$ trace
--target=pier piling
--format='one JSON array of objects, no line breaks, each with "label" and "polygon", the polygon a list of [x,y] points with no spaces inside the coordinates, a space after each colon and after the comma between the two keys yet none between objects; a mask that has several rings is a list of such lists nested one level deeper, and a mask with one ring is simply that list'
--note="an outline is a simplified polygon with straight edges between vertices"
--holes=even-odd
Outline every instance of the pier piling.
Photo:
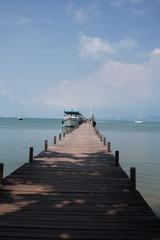
[{"label": "pier piling", "polygon": [[107,148],[108,152],[111,152],[111,143],[109,142],[107,142]]},{"label": "pier piling", "polygon": [[45,140],[45,145],[44,143],[45,147],[44,150],[47,151],[48,147],[48,142],[49,141]]},{"label": "pier piling", "polygon": [[100,141],[102,142],[102,134],[100,137]]},{"label": "pier piling", "polygon": [[132,167],[130,169],[130,180],[131,186],[131,190],[136,190],[136,168]]},{"label": "pier piling", "polygon": [[29,152],[29,162],[32,162],[33,160],[33,147],[30,147]]},{"label": "pier piling", "polygon": [[2,163],[0,163],[0,185],[2,185],[3,175],[4,168],[4,164]]},{"label": "pier piling", "polygon": [[120,165],[119,162],[119,151],[117,149],[115,152],[115,166],[119,166]]},{"label": "pier piling", "polygon": [[59,140],[61,140],[61,133],[59,133]]},{"label": "pier piling", "polygon": [[106,137],[104,137],[103,139],[103,143],[106,147]]}]

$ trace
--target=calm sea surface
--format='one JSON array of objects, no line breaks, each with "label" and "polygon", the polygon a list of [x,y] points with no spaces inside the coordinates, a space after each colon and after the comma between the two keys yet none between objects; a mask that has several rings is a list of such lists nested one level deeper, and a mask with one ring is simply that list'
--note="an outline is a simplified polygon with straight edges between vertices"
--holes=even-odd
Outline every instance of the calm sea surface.
[{"label": "calm sea surface", "polygon": [[[134,122],[112,121],[97,121],[97,128],[106,140],[111,142],[111,149],[114,155],[115,150],[119,150],[120,156],[120,164],[128,175],[130,167],[136,167],[137,177],[137,188],[141,193],[145,199],[155,212],[156,214],[160,216],[160,143],[160,123],[151,122],[150,124],[145,123],[141,124],[135,124]],[[54,136],[58,137],[59,133],[65,131],[61,124],[61,119],[26,119],[22,122],[15,118],[7,118],[5,119],[0,119],[0,162],[5,163],[4,176],[6,176],[24,163],[28,161],[29,147],[34,147],[34,155],[36,155],[44,149],[44,140],[48,139],[48,144],[52,145],[54,140]]]}]

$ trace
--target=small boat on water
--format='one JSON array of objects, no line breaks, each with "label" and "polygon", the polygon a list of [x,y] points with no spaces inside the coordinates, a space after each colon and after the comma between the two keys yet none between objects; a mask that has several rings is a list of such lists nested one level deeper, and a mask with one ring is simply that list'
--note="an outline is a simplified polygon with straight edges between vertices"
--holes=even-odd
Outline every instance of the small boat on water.
[{"label": "small boat on water", "polygon": [[73,108],[70,110],[64,111],[64,117],[62,121],[62,125],[63,123],[65,127],[74,127],[84,122],[85,120],[85,119],[81,113],[78,110],[74,110]]},{"label": "small boat on water", "polygon": [[141,120],[141,114],[140,112],[140,116],[139,120],[136,120],[135,122],[136,124],[140,124],[144,122]]},{"label": "small boat on water", "polygon": [[144,122],[141,120],[136,120],[135,123],[140,124]]},{"label": "small boat on water", "polygon": [[21,113],[19,117],[18,116],[18,120],[24,120],[24,118],[22,112],[22,105],[21,108]]},{"label": "small boat on water", "polygon": [[24,120],[24,118],[25,117],[22,116],[18,117],[18,120]]}]

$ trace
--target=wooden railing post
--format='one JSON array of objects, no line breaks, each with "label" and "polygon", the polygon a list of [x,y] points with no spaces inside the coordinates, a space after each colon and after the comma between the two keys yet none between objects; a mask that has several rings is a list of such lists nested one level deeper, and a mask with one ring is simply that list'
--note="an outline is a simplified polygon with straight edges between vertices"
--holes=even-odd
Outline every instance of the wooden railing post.
[{"label": "wooden railing post", "polygon": [[45,152],[48,148],[48,142],[49,141],[45,140]]},{"label": "wooden railing post", "polygon": [[65,136],[65,132],[63,132],[63,139]]},{"label": "wooden railing post", "polygon": [[59,133],[59,140],[61,140],[61,133]]},{"label": "wooden railing post", "polygon": [[106,137],[104,137],[103,140],[103,144],[106,145]]},{"label": "wooden railing post", "polygon": [[0,185],[2,185],[3,176],[4,164],[2,163],[0,163]]},{"label": "wooden railing post", "polygon": [[102,134],[100,137],[101,143],[102,141]]},{"label": "wooden railing post", "polygon": [[108,152],[111,152],[111,146],[110,148],[111,144],[110,142],[107,142],[107,148]]},{"label": "wooden railing post", "polygon": [[130,169],[130,180],[131,186],[131,190],[136,190],[136,168],[132,167]]},{"label": "wooden railing post", "polygon": [[33,147],[30,147],[29,152],[29,162],[32,162],[33,160]]},{"label": "wooden railing post", "polygon": [[116,150],[115,153],[115,166],[119,166],[119,151]]},{"label": "wooden railing post", "polygon": [[54,144],[56,144],[56,136],[54,136]]}]

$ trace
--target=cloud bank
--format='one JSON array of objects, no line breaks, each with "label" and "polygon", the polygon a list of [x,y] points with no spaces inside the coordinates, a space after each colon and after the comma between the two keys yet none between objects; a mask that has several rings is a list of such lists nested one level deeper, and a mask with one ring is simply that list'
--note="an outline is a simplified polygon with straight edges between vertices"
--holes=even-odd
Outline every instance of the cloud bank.
[{"label": "cloud bank", "polygon": [[56,105],[66,107],[70,107],[74,105],[81,107],[90,107],[90,106],[98,108],[111,108],[116,109],[121,108],[121,109],[125,108],[129,109],[136,108],[147,108],[152,100],[152,104],[155,97],[155,101],[157,101],[159,95],[160,79],[160,49],[154,49],[150,56],[150,61],[143,64],[130,64],[123,62],[108,60],[103,63],[97,72],[92,75],[85,78],[80,78],[73,82],[66,80],[61,81],[59,85],[48,91],[47,95],[37,100],[42,102],[46,104]]}]

